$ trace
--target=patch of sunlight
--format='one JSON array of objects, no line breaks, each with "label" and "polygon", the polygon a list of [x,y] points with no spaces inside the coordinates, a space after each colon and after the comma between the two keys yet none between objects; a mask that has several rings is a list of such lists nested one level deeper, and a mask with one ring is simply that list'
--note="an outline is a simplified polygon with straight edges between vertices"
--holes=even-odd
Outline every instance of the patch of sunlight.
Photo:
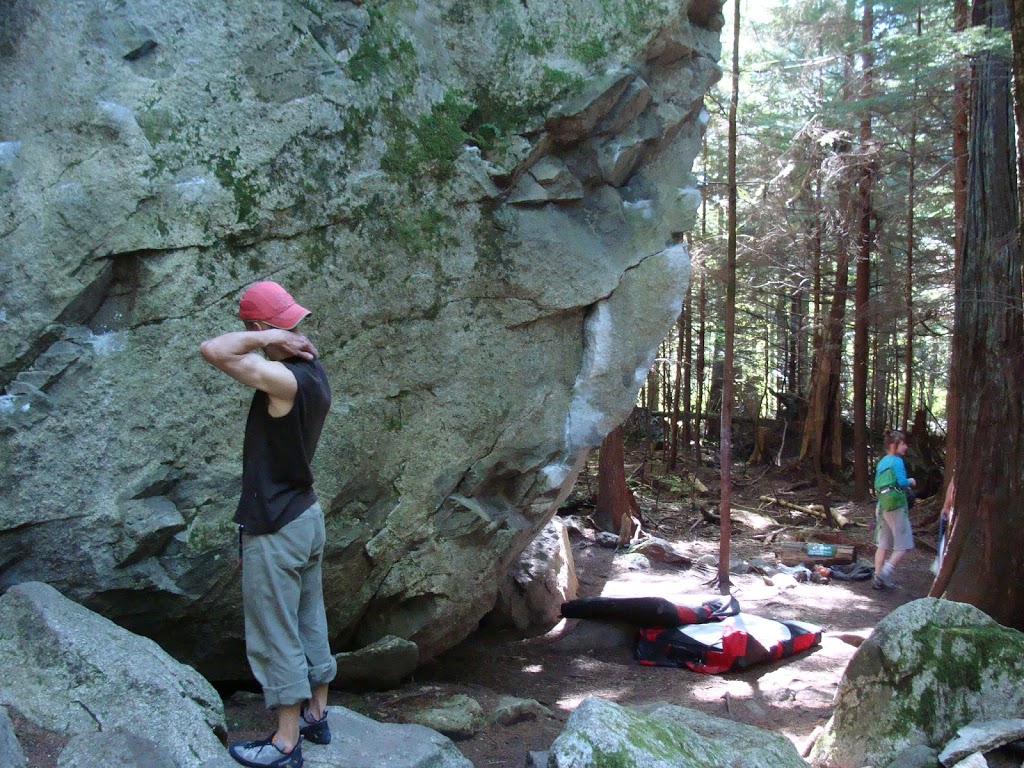
[{"label": "patch of sunlight", "polygon": [[716,702],[720,703],[727,693],[730,697],[737,698],[727,690],[727,682],[733,681],[725,681],[721,678],[716,676],[709,676],[708,678],[711,684],[690,690],[690,695],[695,699],[707,703]]},{"label": "patch of sunlight", "polygon": [[748,682],[740,680],[727,680],[726,685],[727,691],[729,695],[735,698],[750,697],[754,695],[754,687]]},{"label": "patch of sunlight", "polygon": [[525,666],[521,670],[521,672],[534,674],[538,673],[542,673],[544,670],[543,665],[539,664],[530,664]]},{"label": "patch of sunlight", "polygon": [[775,520],[752,510],[736,508],[731,510],[732,518],[743,523],[748,527],[756,531],[765,531],[777,526],[778,524]]},{"label": "patch of sunlight", "polygon": [[565,697],[557,700],[554,704],[557,708],[567,712],[572,712],[581,704],[583,700],[589,697],[597,697],[616,702],[629,692],[625,689],[621,688],[596,688],[574,695]]}]

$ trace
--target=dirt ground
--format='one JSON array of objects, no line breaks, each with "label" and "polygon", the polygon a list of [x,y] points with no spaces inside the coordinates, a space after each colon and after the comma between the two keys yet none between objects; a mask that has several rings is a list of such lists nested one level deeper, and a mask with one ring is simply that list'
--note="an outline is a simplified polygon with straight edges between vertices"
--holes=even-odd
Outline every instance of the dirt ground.
[{"label": "dirt ground", "polygon": [[[574,620],[564,621],[545,634],[527,638],[482,629],[457,647],[418,670],[414,678],[395,691],[358,695],[332,692],[332,704],[350,707],[381,721],[404,722],[406,710],[459,692],[473,697],[489,715],[502,695],[535,699],[549,708],[553,716],[505,727],[491,724],[472,738],[455,742],[476,768],[522,768],[530,750],[546,750],[561,731],[570,713],[586,696],[598,696],[629,705],[665,701],[779,732],[803,750],[816,727],[828,720],[838,682],[857,645],[886,614],[907,602],[927,595],[936,536],[933,523],[940,501],[919,502],[913,512],[917,548],[901,562],[896,589],[875,591],[869,581],[772,584],[756,573],[733,574],[732,592],[746,612],[772,618],[792,618],[816,624],[826,630],[821,645],[801,655],[741,672],[716,676],[697,674],[684,669],[640,666],[620,632],[609,630],[606,636]],[[818,519],[758,501],[765,494],[802,505],[815,502],[815,492],[800,472],[774,468],[737,469],[733,494],[732,560],[774,559],[771,541],[802,540],[856,545],[857,558],[871,562],[873,504],[850,504],[847,489],[833,488],[829,499],[851,522],[840,532]],[[649,570],[632,570],[625,552],[600,547],[590,527],[571,536],[581,596],[718,595],[715,568],[684,568],[653,562]],[[680,495],[690,485],[660,478],[649,484],[631,481],[644,514],[643,531],[678,543],[691,558],[719,554],[719,529],[699,511],[716,512],[718,477],[715,468],[700,468],[697,473],[710,490],[705,494]],[[235,696],[226,703],[231,738],[262,733],[268,720],[251,696]],[[567,510],[577,521],[585,519],[595,483],[593,469],[578,482],[575,509]],[[637,475],[639,464],[634,456],[629,471]]]},{"label": "dirt ground", "polygon": [[[458,692],[477,700],[489,716],[501,695],[535,699],[550,709],[551,716],[506,727],[490,724],[473,737],[455,743],[476,768],[523,768],[529,751],[548,749],[574,708],[587,696],[599,696],[627,705],[665,701],[782,733],[802,751],[816,728],[828,720],[838,682],[860,639],[868,635],[879,620],[898,606],[928,594],[936,535],[934,521],[940,501],[934,498],[919,503],[912,513],[917,547],[900,565],[895,589],[875,591],[869,581],[817,583],[779,579],[776,584],[753,572],[732,574],[732,593],[746,612],[772,618],[800,619],[825,629],[821,645],[795,657],[723,676],[702,675],[683,669],[641,666],[634,658],[628,639],[619,631],[595,631],[592,622],[564,621],[544,634],[526,638],[482,629],[461,645],[424,666],[398,690],[366,694],[331,692],[331,704],[350,708],[384,722],[404,722],[408,708]],[[758,500],[764,494],[802,505],[815,502],[815,491],[797,470],[773,467],[738,469],[734,478],[731,554],[733,561],[773,560],[775,543],[791,539],[856,545],[857,558],[871,562],[873,505],[848,503],[848,488],[834,487],[829,501],[851,521],[841,532],[816,518]],[[647,472],[650,482],[635,479],[645,468],[633,457],[630,480],[643,513],[642,532],[671,540],[693,559],[719,553],[719,529],[700,512],[716,513],[718,472],[708,466],[695,470],[709,491],[696,493],[683,471],[679,480]],[[593,528],[571,534],[581,596],[719,595],[713,567],[680,567],[652,561],[649,569],[637,569],[634,558],[595,543]],[[230,741],[265,736],[272,726],[258,695],[243,690],[225,698]],[[37,730],[15,717],[15,726],[32,768],[51,768],[65,739]],[[592,467],[580,478],[569,514],[584,522],[596,483]]]}]

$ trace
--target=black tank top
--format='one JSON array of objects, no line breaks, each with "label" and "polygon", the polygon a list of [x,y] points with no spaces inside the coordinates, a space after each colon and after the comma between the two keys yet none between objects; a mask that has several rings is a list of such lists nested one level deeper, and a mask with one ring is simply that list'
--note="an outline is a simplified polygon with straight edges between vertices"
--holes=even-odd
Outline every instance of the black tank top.
[{"label": "black tank top", "polygon": [[243,527],[243,533],[255,535],[275,532],[296,518],[318,500],[313,490],[312,460],[331,401],[330,389],[325,370],[319,360],[307,361],[300,358],[290,358],[282,362],[294,373],[297,383],[295,401],[289,413],[281,417],[273,417],[268,412],[269,397],[258,389],[254,394],[247,420],[243,448],[243,472],[241,497],[233,520]]}]

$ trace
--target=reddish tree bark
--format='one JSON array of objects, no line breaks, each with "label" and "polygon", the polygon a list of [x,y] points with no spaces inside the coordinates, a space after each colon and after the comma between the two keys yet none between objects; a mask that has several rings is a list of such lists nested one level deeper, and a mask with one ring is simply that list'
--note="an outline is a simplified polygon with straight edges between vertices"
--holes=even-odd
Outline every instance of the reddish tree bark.
[{"label": "reddish tree bark", "polygon": [[732,413],[734,398],[734,354],[736,311],[737,210],[738,200],[737,177],[737,120],[739,87],[740,2],[735,2],[734,7],[732,86],[729,114],[728,179],[728,206],[725,326],[725,341],[720,435],[720,470],[721,474],[720,509],[720,539],[718,577],[720,594],[729,594],[731,586],[729,567],[730,560],[731,514]]},{"label": "reddish tree bark", "polygon": [[[968,197],[961,268],[957,283],[958,298],[954,343],[956,351],[955,386],[972,396],[959,399],[956,454],[963,465],[956,482],[952,536],[931,594],[973,604],[1003,624],[1024,629],[1024,553],[1020,533],[1024,518],[1024,302],[1022,292],[1013,111],[1010,62],[1005,56],[993,51],[978,53],[972,66],[972,101]],[[1002,29],[1011,27],[1007,0],[977,0],[973,9],[973,24]]]},{"label": "reddish tree bark", "polygon": [[[854,485],[852,497],[855,501],[863,501],[868,497],[867,435],[867,396],[869,337],[869,314],[873,212],[872,203],[872,190],[875,174],[872,144],[872,118],[869,106],[865,106],[860,126],[861,170],[858,188],[858,214],[859,220],[857,246],[853,365],[854,473]],[[864,2],[862,25],[862,86],[861,97],[867,105],[872,95],[872,79],[873,59],[872,48],[874,20],[872,2]]]},{"label": "reddish tree bark", "polygon": [[[960,270],[959,266],[963,244],[963,230],[967,200],[969,116],[970,106],[970,87],[969,70],[965,62],[961,69],[954,73],[954,104],[952,137],[954,225],[954,252],[953,279],[955,284]],[[958,394],[955,384],[955,370],[957,365],[956,346],[952,347],[950,363],[949,385],[946,404],[947,424],[945,486],[950,482],[956,461]],[[970,8],[967,0],[954,0],[954,31],[963,31],[970,25]]]},{"label": "reddish tree bark", "polygon": [[595,513],[595,522],[604,529],[622,536],[624,531],[628,530],[624,538],[628,538],[632,531],[631,515],[640,511],[631,491],[626,482],[624,463],[624,450],[621,425],[604,438],[599,452],[598,491]]}]

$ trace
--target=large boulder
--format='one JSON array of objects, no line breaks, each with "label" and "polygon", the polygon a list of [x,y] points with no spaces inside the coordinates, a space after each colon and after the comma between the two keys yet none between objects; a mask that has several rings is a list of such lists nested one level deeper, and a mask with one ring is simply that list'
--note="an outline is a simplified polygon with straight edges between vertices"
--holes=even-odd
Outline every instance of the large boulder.
[{"label": "large boulder", "polygon": [[614,765],[618,768],[749,768],[807,768],[793,744],[782,735],[678,706],[664,705],[646,713],[637,712],[596,697],[588,697],[570,716],[565,728],[552,745],[548,761],[549,768],[601,768]]},{"label": "large boulder", "polygon": [[25,583],[12,588],[0,598],[0,703],[42,729],[68,735],[105,733],[103,740],[78,742],[63,759],[67,765],[83,765],[78,753],[121,749],[115,744],[130,743],[134,755],[161,754],[161,766],[165,759],[178,768],[193,768],[224,751],[220,738],[227,736],[220,695],[193,669],[174,660],[153,641],[130,633],[106,619],[61,596],[54,588],[42,583]]},{"label": "large boulder", "polygon": [[528,2],[271,0],[241,5],[227,0],[7,0],[0,12],[0,266],[6,283],[0,305],[0,587],[41,579],[135,632],[148,635],[213,679],[246,676],[232,518],[239,486],[241,434],[249,393],[198,358],[200,340],[236,328],[237,295],[253,280],[275,278],[315,312],[305,324],[329,372],[335,400],[314,465],[329,530],[324,572],[328,617],[336,652],[357,649],[390,634],[416,642],[424,661],[463,639],[492,606],[506,566],[550,519],[589,451],[626,415],[686,290],[690,261],[683,240],[701,197],[689,173],[706,121],[703,94],[719,76],[720,0],[532,0]]},{"label": "large boulder", "polygon": [[577,598],[578,580],[567,528],[556,516],[548,524],[513,562],[498,586],[498,599],[487,619],[489,625],[497,627],[508,627],[523,631],[533,628],[548,630],[561,619],[561,603]]},{"label": "large boulder", "polygon": [[9,768],[26,768],[26,758],[17,737],[6,708],[0,706],[0,764]]},{"label": "large boulder", "polygon": [[814,765],[824,768],[859,768],[865,765],[887,765],[913,746],[921,745],[941,751],[960,729],[975,721],[1019,718],[1024,709],[1024,633],[1002,626],[971,605],[929,598],[908,603],[884,618],[851,659],[838,688],[834,713],[809,755]]}]

